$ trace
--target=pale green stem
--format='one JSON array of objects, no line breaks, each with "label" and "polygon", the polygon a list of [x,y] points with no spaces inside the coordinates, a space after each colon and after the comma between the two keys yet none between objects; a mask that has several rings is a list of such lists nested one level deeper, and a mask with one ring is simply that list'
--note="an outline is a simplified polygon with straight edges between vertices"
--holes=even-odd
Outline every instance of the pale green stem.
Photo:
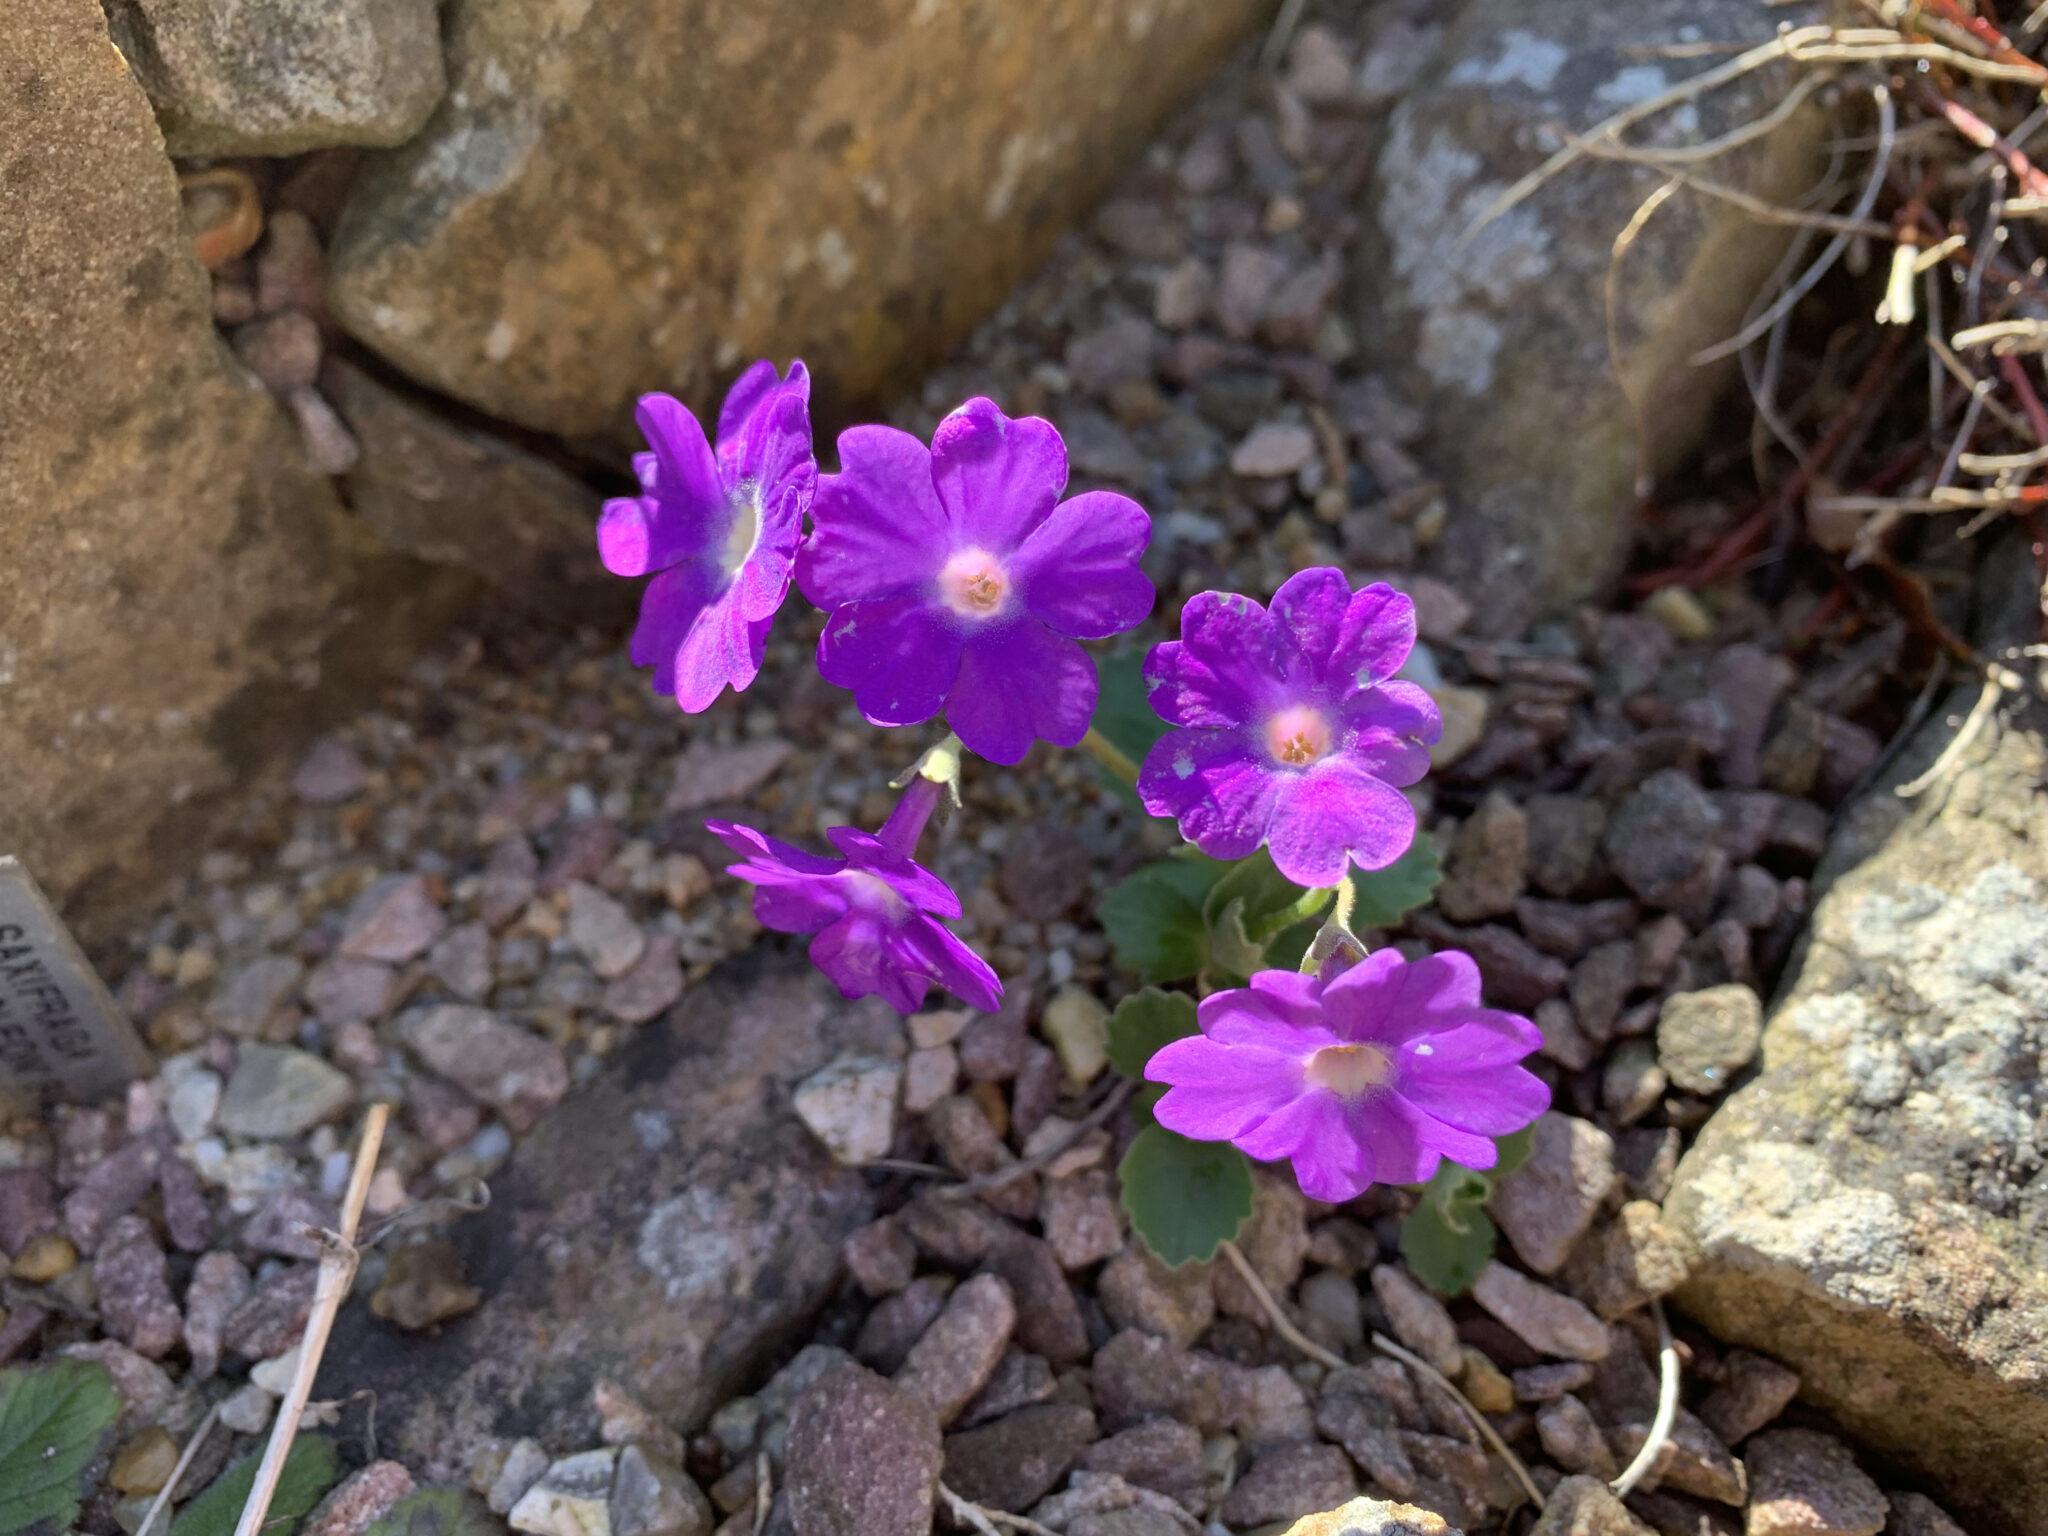
[{"label": "pale green stem", "polygon": [[1350,929],[1350,922],[1356,899],[1356,888],[1348,872],[1336,888],[1336,897],[1331,911],[1302,960],[1299,972],[1308,975],[1318,974],[1325,963],[1341,949],[1348,947],[1361,959],[1368,953],[1367,948]]},{"label": "pale green stem", "polygon": [[1139,765],[1112,743],[1095,728],[1091,726],[1079,745],[1102,767],[1135,790],[1139,774]]}]

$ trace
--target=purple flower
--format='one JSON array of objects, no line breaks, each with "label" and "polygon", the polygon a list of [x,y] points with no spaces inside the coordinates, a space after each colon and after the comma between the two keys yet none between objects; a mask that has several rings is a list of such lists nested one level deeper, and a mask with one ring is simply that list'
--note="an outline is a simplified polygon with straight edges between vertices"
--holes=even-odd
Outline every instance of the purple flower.
[{"label": "purple flower", "polygon": [[1346,1202],[1374,1183],[1411,1184],[1429,1180],[1443,1156],[1471,1169],[1492,1168],[1498,1155],[1493,1140],[1533,1122],[1551,1102],[1546,1084],[1516,1063],[1540,1046],[1541,1032],[1526,1018],[1480,1006],[1480,974],[1471,956],[1449,950],[1410,964],[1394,949],[1382,949],[1328,980],[1274,969],[1254,975],[1249,988],[1213,993],[1199,1004],[1200,1034],[1171,1042],[1153,1055],[1145,1070],[1147,1081],[1172,1084],[1155,1109],[1159,1124],[1198,1141],[1229,1140],[1256,1160],[1291,1159],[1302,1192],[1318,1200]]},{"label": "purple flower", "polygon": [[[779,932],[816,934],[809,948],[810,960],[851,999],[878,993],[901,1014],[922,1009],[928,989],[935,983],[983,1012],[997,1009],[1003,989],[991,967],[937,920],[961,916],[961,902],[947,884],[896,846],[901,817],[893,817],[879,837],[845,825],[828,829],[826,836],[843,858],[813,855],[745,826],[711,819],[706,827],[742,857],[728,872],[755,884],[754,913],[763,925]],[[924,821],[921,813],[909,833],[910,846]]]},{"label": "purple flower", "polygon": [[608,569],[621,577],[656,573],[646,589],[629,653],[635,665],[655,665],[655,691],[674,694],[683,710],[694,713],[707,708],[726,685],[744,691],[758,674],[771,622],[787,591],[802,521],[817,479],[808,416],[809,376],[801,361],[793,362],[786,381],[763,359],[735,382],[720,413],[715,455],[694,413],[668,394],[649,393],[638,402],[636,420],[652,451],[633,456],[642,494],[605,502],[598,530],[600,556]]},{"label": "purple flower", "polygon": [[1136,626],[1151,609],[1154,589],[1137,565],[1150,537],[1150,518],[1128,497],[1096,490],[1058,502],[1069,475],[1065,447],[1052,424],[1036,418],[1008,418],[987,398],[969,401],[939,423],[930,449],[903,431],[876,425],[855,427],[839,436],[841,473],[822,477],[813,506],[814,530],[797,557],[797,581],[807,599],[830,614],[819,647],[819,669],[829,682],[851,689],[865,718],[884,727],[920,723],[945,709],[948,724],[970,750],[995,763],[1018,763],[1036,737],[1064,747],[1080,743],[1098,698],[1096,673],[1077,640],[1105,638]]},{"label": "purple flower", "polygon": [[1144,666],[1150,703],[1175,729],[1156,742],[1145,758],[1136,788],[1148,812],[1177,818],[1182,834],[1210,857],[1234,861],[1266,842],[1278,871],[1300,886],[1318,888],[1338,885],[1352,859],[1368,871],[1390,865],[1414,840],[1416,813],[1398,788],[1417,782],[1429,767],[1427,747],[1442,735],[1439,711],[1421,687],[1392,678],[1414,647],[1416,624],[1412,601],[1383,583],[1353,593],[1340,570],[1319,567],[1296,574],[1279,589],[1269,610],[1242,595],[1204,591],[1182,611],[1182,640],[1155,645]]}]

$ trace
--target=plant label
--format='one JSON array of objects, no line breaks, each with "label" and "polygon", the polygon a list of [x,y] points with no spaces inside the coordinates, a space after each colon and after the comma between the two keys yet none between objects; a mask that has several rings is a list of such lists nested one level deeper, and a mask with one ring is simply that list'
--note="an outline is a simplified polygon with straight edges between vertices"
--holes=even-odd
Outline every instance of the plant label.
[{"label": "plant label", "polygon": [[0,856],[0,1082],[34,1094],[85,1104],[119,1090],[132,1079],[154,1072],[152,1056],[26,868],[12,856]]}]

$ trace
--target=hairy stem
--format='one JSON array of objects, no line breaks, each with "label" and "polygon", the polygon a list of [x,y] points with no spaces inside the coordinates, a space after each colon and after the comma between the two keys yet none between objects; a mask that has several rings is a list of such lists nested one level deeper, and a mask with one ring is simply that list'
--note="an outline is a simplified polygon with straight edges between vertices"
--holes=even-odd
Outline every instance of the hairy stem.
[{"label": "hairy stem", "polygon": [[1081,749],[1089,754],[1099,765],[1135,790],[1140,766],[1112,743],[1095,728],[1091,726],[1080,743]]}]

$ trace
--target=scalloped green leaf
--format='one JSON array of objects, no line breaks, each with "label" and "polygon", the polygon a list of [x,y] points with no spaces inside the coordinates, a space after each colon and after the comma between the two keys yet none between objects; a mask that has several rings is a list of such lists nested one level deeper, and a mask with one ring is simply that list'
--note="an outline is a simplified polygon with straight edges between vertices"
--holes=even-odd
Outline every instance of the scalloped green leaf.
[{"label": "scalloped green leaf", "polygon": [[[285,1462],[262,1528],[264,1536],[288,1536],[341,1476],[334,1445],[324,1437],[301,1434],[294,1440]],[[170,1536],[233,1536],[255,1480],[263,1452],[259,1449],[223,1472],[181,1512],[170,1528]]]},{"label": "scalloped green leaf", "polygon": [[1171,1268],[1212,1258],[1223,1241],[1234,1239],[1253,1207],[1253,1186],[1249,1158],[1226,1142],[1197,1142],[1154,1124],[1139,1132],[1118,1168],[1123,1202],[1133,1228],[1156,1255]]},{"label": "scalloped green leaf", "polygon": [[1482,1208],[1493,1187],[1490,1177],[1445,1160],[1423,1190],[1423,1197],[1403,1224],[1399,1247],[1412,1272],[1432,1289],[1454,1296],[1469,1289],[1494,1252],[1498,1232]]},{"label": "scalloped green leaf", "polygon": [[1352,930],[1395,927],[1407,913],[1431,900],[1441,880],[1441,865],[1432,837],[1425,831],[1420,831],[1403,857],[1379,871],[1354,871],[1352,877],[1355,896],[1351,919]]},{"label": "scalloped green leaf", "polygon": [[1264,847],[1231,864],[1209,890],[1202,914],[1213,926],[1233,901],[1241,902],[1242,920],[1246,937],[1260,945],[1288,927],[1319,914],[1334,896],[1333,890],[1304,888],[1289,881],[1278,870]]},{"label": "scalloped green leaf", "polygon": [[106,1369],[96,1364],[60,1359],[39,1367],[0,1371],[0,1536],[21,1532],[56,1532],[70,1527],[78,1516],[84,1473],[104,1447],[122,1408]]},{"label": "scalloped green leaf", "polygon": [[1208,964],[1209,933],[1201,911],[1205,896],[1227,867],[1197,854],[1146,864],[1111,889],[1100,906],[1099,917],[1119,965],[1148,983],[1170,982],[1194,976]]},{"label": "scalloped green leaf", "polygon": [[1113,1065],[1125,1075],[1142,1081],[1148,1060],[1165,1044],[1198,1033],[1197,1003],[1189,995],[1148,987],[1123,999],[1111,1014],[1106,1025],[1108,1055]]}]

